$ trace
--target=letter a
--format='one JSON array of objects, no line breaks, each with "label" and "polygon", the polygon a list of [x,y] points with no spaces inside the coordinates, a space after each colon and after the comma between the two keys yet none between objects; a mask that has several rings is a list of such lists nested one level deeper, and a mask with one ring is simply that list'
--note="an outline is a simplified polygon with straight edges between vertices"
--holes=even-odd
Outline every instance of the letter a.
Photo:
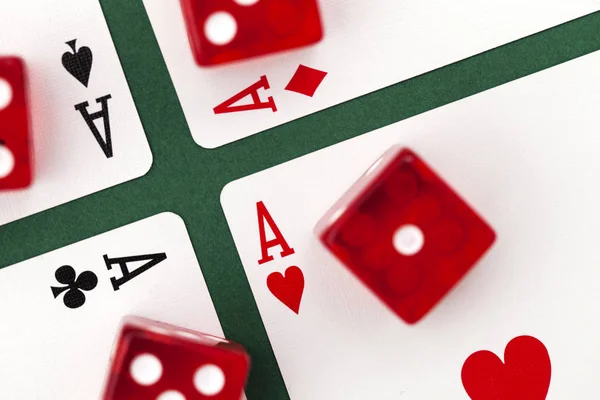
[{"label": "letter a", "polygon": [[[270,108],[274,112],[278,111],[275,103],[273,97],[268,97],[267,102],[262,102],[259,95],[258,90],[262,89],[266,90],[270,88],[267,77],[263,75],[260,80],[250,86],[214,108],[214,113],[219,114],[266,109]],[[242,105],[233,105],[248,96],[251,96],[252,104]]]},{"label": "letter a", "polygon": [[[273,256],[269,255],[269,249],[273,247],[280,246],[282,250],[280,254],[281,257],[285,257],[295,253],[294,249],[290,247],[267,209],[263,202],[261,201],[256,204],[257,208],[257,212],[259,232],[262,257],[258,262],[259,265],[269,262],[273,260]],[[271,240],[266,239],[265,225],[264,224],[265,220],[275,236],[275,238]]]},{"label": "letter a", "polygon": [[[114,291],[119,290],[121,286],[156,265],[167,259],[166,253],[160,253],[156,254],[151,254],[135,256],[115,258],[110,258],[106,255],[104,255],[104,259],[107,269],[111,270],[114,264],[119,266],[123,275],[120,279],[111,276],[111,281]],[[128,263],[139,262],[142,261],[147,261],[146,263],[131,271],[129,269]]]},{"label": "letter a", "polygon": [[[88,112],[89,103],[85,102],[75,105],[75,110],[80,112],[88,127],[107,158],[113,157],[113,153],[110,122],[109,117],[108,100],[112,98],[110,94],[97,99],[96,102],[101,105],[101,110],[90,115]],[[94,122],[97,118],[102,118],[104,123],[104,127],[106,138],[106,142],[103,138]]]}]

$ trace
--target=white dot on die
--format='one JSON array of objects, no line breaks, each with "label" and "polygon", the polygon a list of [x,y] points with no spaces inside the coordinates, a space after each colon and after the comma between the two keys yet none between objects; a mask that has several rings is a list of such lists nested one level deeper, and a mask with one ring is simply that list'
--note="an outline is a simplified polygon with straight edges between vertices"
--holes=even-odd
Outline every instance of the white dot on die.
[{"label": "white dot on die", "polygon": [[194,385],[200,394],[207,396],[212,396],[221,392],[225,385],[225,376],[221,368],[213,364],[209,364],[198,368],[194,375]]},{"label": "white dot on die", "polygon": [[0,178],[4,178],[10,175],[14,169],[15,163],[15,159],[12,152],[4,145],[0,144]]},{"label": "white dot on die", "polygon": [[405,256],[411,256],[417,254],[422,248],[424,244],[424,235],[420,228],[414,225],[407,224],[400,227],[396,230],[393,236],[393,246],[399,253]]},{"label": "white dot on die", "polygon": [[0,110],[1,110],[7,107],[12,101],[13,95],[13,91],[11,86],[9,82],[2,78],[0,78]]},{"label": "white dot on die", "polygon": [[147,354],[142,354],[135,357],[130,366],[130,373],[135,382],[143,386],[149,386],[155,384],[162,377],[163,368],[159,359],[154,355],[145,353]]},{"label": "white dot on die", "polygon": [[235,37],[237,33],[237,23],[234,17],[229,13],[223,11],[219,11],[210,15],[205,22],[204,31],[206,37],[208,41],[215,45],[225,45],[231,42]]},{"label": "white dot on die", "polygon": [[238,4],[244,6],[250,6],[255,4],[258,3],[259,0],[233,0]]},{"label": "white dot on die", "polygon": [[179,392],[174,390],[171,390],[164,392],[159,395],[156,400],[186,400],[185,396]]}]

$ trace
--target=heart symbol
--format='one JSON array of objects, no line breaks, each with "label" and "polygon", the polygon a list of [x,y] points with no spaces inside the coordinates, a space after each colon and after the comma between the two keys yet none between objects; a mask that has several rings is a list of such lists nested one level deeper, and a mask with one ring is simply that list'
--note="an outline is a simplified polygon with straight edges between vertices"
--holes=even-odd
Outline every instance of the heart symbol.
[{"label": "heart symbol", "polygon": [[543,343],[531,336],[520,336],[511,340],[506,347],[504,354],[504,363],[494,353],[487,351],[478,351],[467,358],[462,369],[462,383],[467,393],[472,400],[545,400],[548,392],[551,378],[551,364],[548,352]]},{"label": "heart symbol", "polygon": [[285,272],[285,276],[278,272],[271,273],[267,279],[267,287],[273,295],[285,305],[298,315],[304,288],[304,276],[302,270],[296,266],[290,266]]},{"label": "heart symbol", "polygon": [[72,52],[65,52],[62,57],[62,64],[67,71],[86,87],[88,86],[93,60],[93,55],[91,49],[88,47],[82,47],[78,50],[76,50],[76,39],[65,43],[71,47]]}]

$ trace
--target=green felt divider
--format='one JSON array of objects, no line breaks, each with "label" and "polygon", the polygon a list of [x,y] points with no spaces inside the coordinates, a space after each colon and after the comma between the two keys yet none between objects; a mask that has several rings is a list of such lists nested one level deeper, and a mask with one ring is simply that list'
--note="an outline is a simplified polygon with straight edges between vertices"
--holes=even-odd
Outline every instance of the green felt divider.
[{"label": "green felt divider", "polygon": [[219,203],[220,192],[225,184],[235,179],[488,89],[600,49],[600,11],[593,14],[390,87],[215,150],[202,149],[193,142],[180,106],[141,0],[100,0],[154,155],[154,165],[146,176],[15,222],[0,228],[0,266],[6,266],[164,211],[171,211],[180,215],[185,221],[226,336],[244,344],[253,356],[253,368],[247,391],[249,400],[289,398]]}]

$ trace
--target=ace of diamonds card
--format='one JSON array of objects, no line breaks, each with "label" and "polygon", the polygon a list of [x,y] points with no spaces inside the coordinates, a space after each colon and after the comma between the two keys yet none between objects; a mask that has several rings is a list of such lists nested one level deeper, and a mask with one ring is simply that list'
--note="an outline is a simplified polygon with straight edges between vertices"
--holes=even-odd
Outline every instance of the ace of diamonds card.
[{"label": "ace of diamonds card", "polygon": [[[600,301],[600,256],[597,249],[600,214],[598,112],[600,101],[600,53],[596,53],[302,157],[230,183],[222,191],[221,202],[247,276],[292,400],[332,399],[507,400],[593,399],[598,397],[597,377],[600,354],[598,313]],[[417,325],[405,324],[323,247],[312,231],[321,217],[386,150],[395,144],[412,148],[494,228],[499,239],[468,275]]]},{"label": "ace of diamonds card", "polygon": [[[31,187],[18,191],[0,191],[0,225],[16,220],[141,176],[148,171],[152,163],[152,156],[141,124],[98,0],[64,0],[57,2],[42,0],[4,1],[0,4],[0,57],[17,56],[24,60],[26,69],[34,164],[34,180]],[[0,141],[12,132],[0,126]]]},{"label": "ace of diamonds card", "polygon": [[[194,61],[180,4],[176,1],[143,0],[194,139],[202,147],[215,148],[374,91],[598,10],[600,6],[595,0],[430,0],[426,1],[412,0],[319,0],[324,37],[320,43],[274,55],[206,68],[199,67]],[[213,20],[224,22],[217,31],[236,31],[236,20],[251,14],[256,24],[269,25],[268,18],[257,11],[268,2],[273,5],[281,4],[294,10],[301,10],[304,0],[203,0],[203,6],[215,12],[198,23],[197,29],[209,37]],[[237,36],[232,39],[238,43],[254,39]],[[277,24],[285,25],[285,15],[280,15]]]}]

